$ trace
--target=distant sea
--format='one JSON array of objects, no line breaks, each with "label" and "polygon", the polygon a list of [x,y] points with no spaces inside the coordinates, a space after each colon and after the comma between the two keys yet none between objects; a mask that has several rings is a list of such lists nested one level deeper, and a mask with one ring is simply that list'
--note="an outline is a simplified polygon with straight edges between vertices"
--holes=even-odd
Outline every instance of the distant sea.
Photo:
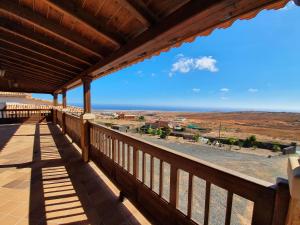
[{"label": "distant sea", "polygon": [[[103,104],[93,104],[92,106],[92,110],[95,111],[155,111],[176,112],[233,112],[250,111],[254,111],[271,112],[269,111],[276,112],[288,112],[285,110],[270,110],[264,109],[266,110],[260,109],[234,108],[230,108],[198,107],[193,107],[171,106],[161,106],[139,105],[123,105]],[[79,106],[77,107],[82,107],[82,104],[77,104],[73,103],[72,105]]]}]

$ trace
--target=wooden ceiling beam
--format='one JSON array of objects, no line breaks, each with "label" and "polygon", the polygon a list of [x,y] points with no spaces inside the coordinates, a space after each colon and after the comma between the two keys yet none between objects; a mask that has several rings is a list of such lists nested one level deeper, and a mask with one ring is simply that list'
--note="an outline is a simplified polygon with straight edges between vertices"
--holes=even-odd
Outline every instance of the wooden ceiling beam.
[{"label": "wooden ceiling beam", "polygon": [[63,66],[69,70],[78,72],[83,71],[83,68],[78,66],[67,63],[61,59],[56,58],[53,54],[53,56],[47,55],[44,51],[44,53],[31,48],[26,47],[20,43],[15,43],[18,41],[14,40],[10,40],[4,39],[1,37],[3,36],[1,33],[0,39],[1,47],[7,48],[9,49],[13,49],[18,52],[27,52],[23,54],[35,55],[35,57],[45,60],[50,62],[50,61],[57,65],[59,65]]},{"label": "wooden ceiling beam", "polygon": [[118,48],[124,43],[125,39],[119,35],[115,34],[110,31],[105,27],[99,23],[97,18],[94,17],[88,13],[83,10],[78,10],[76,6],[71,1],[51,0],[42,0],[45,2],[53,8],[75,19],[86,26],[87,27],[91,30],[96,33],[101,37],[105,39],[113,44]]},{"label": "wooden ceiling beam", "polygon": [[47,74],[48,73],[41,72],[31,68],[29,70],[28,67],[21,65],[17,63],[10,62],[4,59],[0,58],[0,62],[1,66],[5,66],[9,68],[11,69],[9,70],[17,70],[21,72],[27,72],[27,73],[36,75],[38,77],[42,77],[46,79],[58,81],[62,83],[67,82],[65,81],[69,80],[64,78],[64,79],[51,75]]},{"label": "wooden ceiling beam", "polygon": [[0,24],[1,24],[0,28],[4,31],[27,40],[36,44],[40,46],[42,46],[58,53],[59,54],[72,59],[83,64],[90,66],[94,61],[95,60],[90,57],[86,57],[80,52],[77,51],[79,50],[74,50],[70,48],[66,48],[66,45],[58,41],[54,42],[55,41],[51,40],[45,36],[19,25],[10,21],[0,18]]},{"label": "wooden ceiling beam", "polygon": [[[38,65],[31,62],[29,62],[25,60],[9,56],[9,55],[4,54],[0,52],[0,57],[5,60],[23,64],[28,65],[28,67],[30,67],[38,69],[42,71],[50,72],[51,74],[55,74],[59,76],[63,76],[67,74],[65,73],[59,72],[59,71],[47,68],[48,67]],[[70,75],[69,73],[68,75]]]},{"label": "wooden ceiling beam", "polygon": [[9,87],[9,81],[7,80],[0,79],[0,91],[15,92],[35,93],[53,94],[53,88],[45,87],[41,89],[42,88],[37,88],[36,86],[32,86],[32,84],[25,83],[21,84],[21,87]]},{"label": "wooden ceiling beam", "polygon": [[[15,69],[9,70],[7,68],[7,73],[5,76],[6,79],[13,80],[22,80],[27,81],[34,85],[36,85],[36,83],[47,85],[59,86],[61,83],[53,81],[48,80],[41,77],[42,78],[37,78],[36,76],[29,73],[23,72],[19,72],[19,70],[13,70]],[[32,82],[32,79],[34,79],[34,82]]]},{"label": "wooden ceiling beam", "polygon": [[24,48],[26,45],[26,49],[30,49],[30,50],[48,57],[50,57],[59,61],[64,64],[71,66],[75,66],[74,67],[83,69],[89,67],[75,60],[69,58],[54,51],[48,49],[42,46],[36,44],[27,40],[6,32],[1,32],[1,26],[0,28],[1,36],[1,40],[4,40],[10,43],[12,43],[16,45],[21,46]]},{"label": "wooden ceiling beam", "polygon": [[40,59],[38,57],[36,58],[33,57],[28,55],[29,54],[23,54],[19,52],[9,49],[3,48],[3,46],[0,46],[1,51],[7,55],[17,59],[28,61],[35,64],[49,68],[65,73],[69,73],[78,74],[79,72],[77,73],[73,71],[68,70],[62,67],[57,66],[57,64],[55,65]]},{"label": "wooden ceiling beam", "polygon": [[255,13],[267,7],[278,7],[278,5],[284,6],[289,0],[257,0],[253,1],[245,0],[195,0],[187,3],[176,11],[165,18],[156,25],[151,27],[143,33],[132,40],[115,52],[98,63],[88,69],[55,91],[60,92],[62,88],[72,88],[81,84],[80,80],[86,75],[91,76],[95,79],[101,77],[125,67],[143,60],[159,53],[173,46],[175,46],[199,35],[208,35],[216,28],[229,26],[232,22],[243,16]]},{"label": "wooden ceiling beam", "polygon": [[138,3],[137,1],[133,0],[117,0],[120,5],[125,8],[146,27],[150,27],[153,23],[157,22],[156,18],[153,16],[145,6],[143,7],[142,3]]},{"label": "wooden ceiling beam", "polygon": [[30,9],[26,7],[20,5],[11,0],[0,0],[0,11],[4,12],[17,17],[22,20],[27,22],[63,40],[75,46],[79,49],[83,51],[98,57],[101,58],[103,57],[101,53],[97,52],[94,44],[88,40],[66,28],[57,23],[53,22],[45,17],[39,14],[34,12]]}]

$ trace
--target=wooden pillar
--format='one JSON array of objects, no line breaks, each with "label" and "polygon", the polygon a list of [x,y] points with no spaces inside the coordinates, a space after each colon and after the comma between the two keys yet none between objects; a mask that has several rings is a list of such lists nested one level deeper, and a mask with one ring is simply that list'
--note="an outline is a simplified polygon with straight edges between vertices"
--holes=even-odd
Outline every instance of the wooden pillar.
[{"label": "wooden pillar", "polygon": [[62,95],[62,102],[63,108],[66,108],[67,106],[67,101],[66,90],[63,90]]},{"label": "wooden pillar", "polygon": [[58,104],[58,94],[57,93],[53,93],[53,106],[57,106]]},{"label": "wooden pillar", "polygon": [[84,162],[88,162],[89,160],[90,139],[90,129],[89,122],[95,119],[95,115],[91,114],[91,96],[90,89],[92,78],[88,76],[86,76],[82,78],[83,86],[83,101],[84,103],[83,114],[81,117],[81,142],[82,154],[82,158]]},{"label": "wooden pillar", "polygon": [[53,106],[54,106],[52,110],[53,119],[53,123],[56,124],[57,122],[57,109],[55,108],[58,104],[58,95],[57,93],[53,93]]},{"label": "wooden pillar", "polygon": [[89,113],[91,113],[91,97],[90,88],[92,80],[92,78],[90,77],[85,77],[82,79],[83,85],[83,98],[84,106],[83,110],[84,114]]}]

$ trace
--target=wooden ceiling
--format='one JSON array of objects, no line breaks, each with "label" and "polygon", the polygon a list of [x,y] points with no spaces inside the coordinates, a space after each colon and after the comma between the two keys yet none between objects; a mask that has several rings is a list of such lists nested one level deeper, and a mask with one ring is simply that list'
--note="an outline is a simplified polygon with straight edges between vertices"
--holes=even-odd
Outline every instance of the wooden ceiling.
[{"label": "wooden ceiling", "polygon": [[163,51],[167,51],[171,47],[178,46],[184,42],[191,41],[196,37],[210,34],[215,28],[225,28],[231,25],[236,19],[250,19],[263,9],[277,9],[285,6],[289,0],[166,0],[31,0],[0,0],[0,69],[5,70],[5,76],[0,78],[0,91],[14,91],[48,93],[59,93],[64,89],[69,89],[81,84],[81,79],[86,76],[90,76],[94,79],[98,78],[158,54]]}]

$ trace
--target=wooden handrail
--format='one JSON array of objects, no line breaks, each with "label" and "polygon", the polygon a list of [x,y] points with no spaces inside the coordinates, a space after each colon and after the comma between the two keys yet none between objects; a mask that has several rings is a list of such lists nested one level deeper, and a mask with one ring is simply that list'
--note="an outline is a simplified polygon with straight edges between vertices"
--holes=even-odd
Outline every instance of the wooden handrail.
[{"label": "wooden handrail", "polygon": [[[196,178],[202,179],[206,184],[204,188],[205,198],[203,212],[203,224],[209,224],[210,215],[211,211],[212,185],[215,185],[223,189],[227,192],[226,197],[224,217],[224,225],[229,224],[234,216],[233,208],[234,196],[237,195],[254,203],[251,222],[252,225],[284,225],[286,215],[286,211],[280,211],[280,207],[284,207],[288,204],[289,196],[288,187],[281,184],[273,184],[202,160],[186,154],[175,151],[166,147],[160,146],[146,141],[92,122],[87,122],[88,130],[83,132],[81,118],[62,112],[58,111],[56,115],[60,125],[73,140],[80,145],[79,139],[81,138],[81,143],[87,143],[88,155],[96,164],[121,191],[122,195],[124,195],[134,203],[141,211],[151,215],[158,223],[165,224],[188,224],[193,225],[198,224],[192,219],[193,211],[193,196],[195,193],[194,183]],[[180,211],[180,206],[179,201],[182,194],[179,187],[180,179],[179,174],[183,172],[187,173],[187,193],[186,212]],[[157,159],[160,163],[155,166]],[[167,199],[164,194],[169,196]],[[157,190],[154,186],[158,186]]]}]

